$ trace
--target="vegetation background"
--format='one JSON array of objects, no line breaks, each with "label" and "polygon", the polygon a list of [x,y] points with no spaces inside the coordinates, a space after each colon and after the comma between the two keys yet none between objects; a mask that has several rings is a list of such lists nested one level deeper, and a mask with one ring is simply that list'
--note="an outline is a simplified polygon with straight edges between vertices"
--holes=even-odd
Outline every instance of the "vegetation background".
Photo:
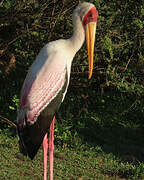
[{"label": "vegetation background", "polygon": [[[65,100],[56,116],[57,118],[55,130],[55,142],[58,154],[62,152],[70,152],[60,156],[66,156],[68,164],[61,160],[63,162],[56,161],[56,168],[55,176],[59,179],[114,179],[144,179],[144,1],[124,0],[111,1],[93,0],[89,1],[95,4],[99,13],[96,37],[94,63],[94,71],[92,79],[88,80],[87,54],[86,45],[78,52],[73,62],[70,85]],[[40,167],[38,167],[39,174],[34,172],[33,176],[27,173],[27,169],[31,167],[29,159],[16,158],[15,153],[19,154],[17,145],[16,132],[16,120],[20,91],[22,85],[29,68],[41,48],[50,41],[62,38],[68,38],[72,35],[73,27],[71,18],[73,10],[78,4],[77,0],[69,1],[71,0],[28,0],[1,0],[0,5],[0,133],[1,137],[0,142],[0,152],[1,168],[0,175],[2,179],[19,179],[21,172],[25,172],[22,179],[28,179],[29,175],[31,179],[41,179]],[[81,158],[80,168],[76,172],[72,169],[70,160],[76,162],[73,166],[77,168]],[[25,166],[25,171],[17,168],[23,164],[24,159],[30,167]],[[38,164],[42,160],[37,158],[34,163]],[[86,167],[89,171],[83,171]],[[8,158],[13,160],[9,163]],[[57,163],[62,163],[61,167]],[[13,169],[18,169],[18,173]],[[15,177],[14,174],[20,174]],[[8,150],[11,149],[11,154]],[[87,167],[84,166],[87,162]],[[9,166],[9,171],[6,170]]]}]

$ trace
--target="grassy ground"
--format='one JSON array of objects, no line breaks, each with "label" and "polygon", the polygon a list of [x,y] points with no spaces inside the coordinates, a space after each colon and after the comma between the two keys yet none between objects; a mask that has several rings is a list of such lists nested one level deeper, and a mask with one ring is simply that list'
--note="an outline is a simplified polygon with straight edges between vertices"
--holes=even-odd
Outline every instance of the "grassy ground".
[{"label": "grassy ground", "polygon": [[[63,179],[68,180],[73,180],[80,179],[78,180],[107,179],[112,179],[110,180],[119,179],[144,179],[144,166],[143,159],[144,151],[143,147],[139,146],[134,146],[130,141],[130,136],[127,140],[128,144],[121,145],[117,141],[114,145],[114,141],[116,141],[120,138],[116,130],[113,134],[113,136],[111,132],[113,143],[105,142],[103,148],[100,146],[92,146],[84,145],[79,148],[74,149],[64,148],[55,148],[54,169],[54,179],[59,180]],[[0,173],[0,180],[32,180],[30,179],[38,180],[42,179],[42,151],[41,149],[34,160],[32,161],[19,153],[17,139],[16,137],[11,137],[5,134],[1,134],[0,137]],[[104,140],[109,141],[110,135]],[[118,156],[118,150],[122,154]],[[104,134],[107,135],[107,129]],[[132,134],[132,139],[134,138],[134,134]],[[141,135],[139,134],[137,137]]]},{"label": "grassy ground", "polygon": [[[135,103],[135,97],[127,96],[118,93],[109,93],[105,92],[104,96],[96,95],[94,96],[93,92],[88,92],[79,96],[75,102],[75,93],[73,95],[68,93],[64,103],[59,111],[60,112],[57,116],[55,131],[55,141],[54,166],[54,180],[97,180],[101,179],[116,180],[129,179],[144,180],[144,144],[143,121],[143,114],[140,110],[142,104]],[[10,129],[0,130],[0,180],[38,180],[42,179],[43,172],[42,159],[42,150],[41,148],[33,161],[28,158],[23,156],[19,151],[17,138],[14,133],[11,132]],[[88,108],[90,112],[86,112]],[[95,100],[93,98],[97,96]],[[67,114],[64,115],[65,111]],[[87,99],[88,96],[89,102]]]}]

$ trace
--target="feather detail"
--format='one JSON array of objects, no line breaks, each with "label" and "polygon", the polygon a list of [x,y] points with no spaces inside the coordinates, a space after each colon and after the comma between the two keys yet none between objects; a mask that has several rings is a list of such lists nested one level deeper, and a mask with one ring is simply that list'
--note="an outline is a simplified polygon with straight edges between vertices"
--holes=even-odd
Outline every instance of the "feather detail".
[{"label": "feather detail", "polygon": [[[65,78],[67,69],[67,65],[66,60],[62,55],[57,53],[52,53],[49,57],[48,55],[42,56],[40,55],[44,52],[42,50],[31,67],[29,73],[28,73],[22,88],[21,93],[20,101],[19,110],[17,121],[18,121],[19,127],[23,127],[27,124],[27,125],[31,125],[36,122],[37,118],[41,112],[57,95],[61,90],[65,82]],[[25,122],[25,117],[26,119],[27,122]]]},{"label": "feather detail", "polygon": [[[43,85],[39,86],[38,84],[33,84],[27,97],[27,101],[25,103],[25,100],[23,105],[21,102],[21,108],[18,115],[19,123],[25,125],[24,121],[23,120],[26,115],[27,123],[29,124],[33,124],[37,119],[37,118],[41,112],[56,96],[62,88],[64,84],[65,80],[66,69],[64,69],[64,71],[60,73],[55,74],[50,77],[49,76],[47,81],[47,79],[43,79]],[[44,88],[44,84],[47,84],[46,88],[45,86]],[[26,86],[27,88],[27,85]]]}]

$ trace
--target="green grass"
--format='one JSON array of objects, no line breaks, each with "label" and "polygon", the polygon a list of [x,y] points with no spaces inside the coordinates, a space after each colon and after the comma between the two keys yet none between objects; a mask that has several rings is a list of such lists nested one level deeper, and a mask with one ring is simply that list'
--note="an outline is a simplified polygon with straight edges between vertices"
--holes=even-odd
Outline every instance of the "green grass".
[{"label": "green grass", "polygon": [[[97,180],[101,179],[105,180],[120,180],[124,179],[135,180],[144,180],[144,148],[143,113],[141,110],[143,104],[135,103],[135,97],[121,93],[113,92],[105,92],[102,96],[94,91],[89,91],[82,93],[80,89],[77,93],[77,98],[75,98],[75,92],[68,93],[64,103],[61,107],[57,116],[55,128],[55,141],[54,164],[54,179],[59,180]],[[12,128],[0,129],[0,180],[41,180],[43,175],[42,152],[41,148],[33,161],[31,161],[28,157],[24,157],[19,151],[17,138]]]},{"label": "green grass", "polygon": [[[136,160],[136,155],[135,157],[131,155],[125,154],[122,156],[118,156],[113,153],[108,152],[108,146],[103,149],[99,146],[93,147],[88,147],[86,144],[82,147],[74,149],[66,148],[59,148],[55,147],[54,160],[54,179],[60,180],[62,179],[69,180],[73,180],[77,179],[82,180],[105,179],[112,179],[110,180],[118,179],[144,179],[144,163],[140,162],[141,161]],[[37,155],[33,161],[19,153],[17,139],[16,137],[11,137],[5,134],[0,134],[0,153],[1,151],[0,160],[0,180],[28,180],[32,179],[37,180],[42,179],[42,150],[40,150]],[[138,149],[134,149],[138,152],[135,153],[140,153]],[[115,146],[113,145],[110,147],[112,148]]]},{"label": "green grass", "polygon": [[[106,179],[111,180],[130,179],[136,179],[140,180],[144,179],[144,145],[140,146],[140,140],[143,133],[136,131],[138,132],[125,131],[121,129],[107,128],[102,129],[95,129],[95,132],[91,131],[95,138],[95,143],[85,139],[85,143],[78,145],[74,148],[55,146],[54,161],[54,179],[59,180],[63,179],[64,180],[83,180]],[[32,180],[30,179],[38,180],[42,179],[43,170],[42,157],[42,149],[40,149],[37,155],[33,161],[28,158],[23,156],[19,151],[17,138],[10,135],[8,131],[3,131],[0,135],[0,180]],[[99,137],[103,135],[103,143],[101,139],[101,145]],[[77,139],[74,140],[77,141]]]}]

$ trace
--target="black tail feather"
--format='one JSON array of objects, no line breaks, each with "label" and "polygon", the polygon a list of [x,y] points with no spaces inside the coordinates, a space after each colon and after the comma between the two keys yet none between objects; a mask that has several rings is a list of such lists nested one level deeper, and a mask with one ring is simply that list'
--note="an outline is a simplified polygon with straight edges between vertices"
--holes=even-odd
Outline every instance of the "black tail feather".
[{"label": "black tail feather", "polygon": [[25,128],[19,128],[18,126],[19,143],[20,152],[24,155],[28,156],[32,159],[34,158],[38,151],[38,150],[40,147],[42,143],[44,136],[47,132],[48,131],[48,127],[46,126],[45,128],[41,128],[37,122],[33,125],[24,127]]}]

